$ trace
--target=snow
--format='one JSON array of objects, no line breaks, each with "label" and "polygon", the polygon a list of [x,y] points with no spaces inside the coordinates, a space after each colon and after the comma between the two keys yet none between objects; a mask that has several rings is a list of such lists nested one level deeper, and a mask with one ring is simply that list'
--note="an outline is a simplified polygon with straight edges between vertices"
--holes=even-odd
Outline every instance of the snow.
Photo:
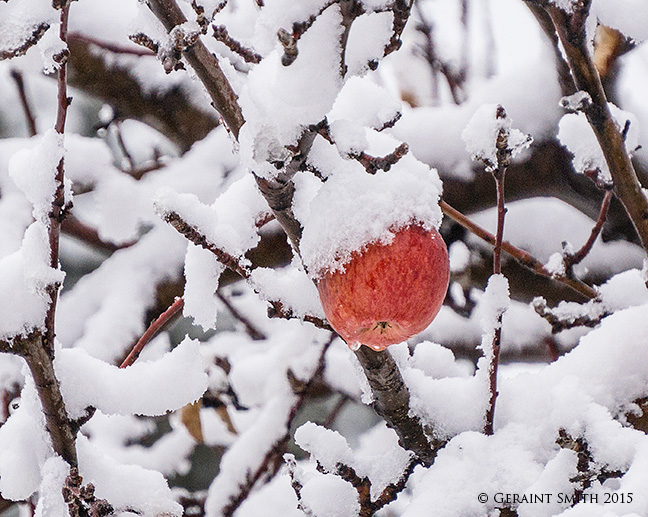
[{"label": "snow", "polygon": [[[58,350],[55,362],[55,368],[61,383],[61,388],[70,418],[78,418],[84,414],[87,407],[92,406],[108,414],[126,414],[159,415],[179,408],[198,399],[207,388],[207,378],[197,343],[187,337],[182,343],[161,358],[155,361],[139,361],[124,370],[92,357],[80,348]],[[172,383],[168,380],[183,378],[183,383]]]},{"label": "snow", "polygon": [[305,125],[319,123],[331,108],[341,84],[339,73],[340,65],[338,47],[341,28],[339,11],[336,6],[325,10],[298,42],[299,55],[293,64],[286,66],[281,65],[282,48],[277,48],[249,73],[247,83],[240,93],[240,102],[246,122],[239,137],[242,162],[259,176],[272,177],[278,172],[272,163],[285,161],[290,157],[284,146],[296,143]]},{"label": "snow", "polygon": [[[540,197],[506,203],[507,211],[503,238],[516,246],[527,251],[539,260],[546,263],[552,255],[563,249],[562,243],[566,241],[578,248],[587,241],[595,222],[575,208],[555,198]],[[641,268],[644,254],[640,248],[624,241],[616,241],[602,242],[600,236],[595,242],[593,248],[580,265],[575,267],[575,273],[579,276],[586,274],[608,276],[633,268]],[[492,233],[496,230],[496,209],[492,208],[469,216],[473,221]],[[468,242],[490,249],[490,245],[471,235]],[[503,260],[508,255],[503,254]]]},{"label": "snow", "polygon": [[369,62],[382,58],[385,47],[388,43],[392,34],[393,14],[388,11],[376,13],[367,13],[360,16],[355,20],[351,27],[348,38],[345,56],[345,63],[348,68],[347,73],[353,76],[360,75],[369,70]]},{"label": "snow", "polygon": [[471,154],[473,159],[483,161],[489,171],[498,168],[497,146],[500,135],[506,135],[506,148],[513,158],[532,143],[531,137],[512,127],[510,117],[497,115],[502,106],[488,104],[480,107],[475,112],[462,133],[462,138],[465,142],[467,151]]},{"label": "snow", "polygon": [[[186,248],[186,240],[173,229],[160,223],[131,247],[115,252],[109,261],[104,262],[100,267],[80,280],[72,291],[63,294],[57,308],[57,336],[65,348],[74,346],[85,350],[93,356],[109,362],[116,362],[120,360],[144,331],[144,317],[151,304],[158,286],[172,279],[181,270]],[[121,324],[115,325],[115,320]]]},{"label": "snow", "polygon": [[50,296],[47,290],[50,286],[62,283],[65,275],[63,271],[49,267],[50,257],[49,240],[46,228],[39,222],[35,222],[26,230],[21,248],[12,254],[0,259],[0,315],[0,340],[28,334],[32,330],[44,328],[46,312],[50,302]]},{"label": "snow", "polygon": [[136,465],[128,465],[120,464],[94,447],[84,436],[80,435],[77,439],[77,447],[79,458],[79,469],[85,483],[91,483],[96,487],[95,494],[97,498],[108,500],[118,512],[124,512],[129,510],[146,515],[161,515],[178,516],[182,515],[182,507],[175,501],[166,481],[160,473],[148,470]]},{"label": "snow", "polygon": [[418,224],[426,228],[437,228],[441,220],[441,214],[437,204],[441,189],[437,173],[407,154],[387,172],[379,171],[373,175],[368,174],[358,163],[349,162],[344,169],[338,170],[324,184],[306,172],[296,176],[295,214],[304,227],[301,243],[301,256],[309,275],[316,278],[328,271],[341,270],[354,254],[373,242],[389,243],[395,231],[412,224]]},{"label": "snow", "polygon": [[219,278],[225,268],[212,253],[193,244],[189,244],[185,261],[185,275],[184,304],[183,315],[194,318],[194,322],[206,330],[216,326],[218,307],[216,292],[218,288]]},{"label": "snow", "polygon": [[62,488],[69,473],[70,467],[63,459],[58,456],[52,456],[43,464],[42,473],[43,477],[39,491],[40,496],[36,506],[35,517],[54,517],[64,515],[68,512],[68,508],[62,493]]},{"label": "snow", "polygon": [[56,169],[64,154],[62,136],[51,129],[39,138],[33,149],[24,149],[14,154],[9,162],[9,175],[33,205],[33,214],[35,218],[44,224],[48,224],[48,217],[57,187],[56,180]]},{"label": "snow", "polygon": [[292,312],[296,317],[301,318],[308,315],[323,319],[325,316],[315,286],[302,269],[295,267],[291,267],[278,270],[267,268],[256,268],[251,275],[251,284],[263,299],[270,301],[281,301],[284,308]]},{"label": "snow", "polygon": [[41,467],[53,454],[49,436],[46,431],[44,416],[41,411],[40,403],[33,380],[23,369],[25,376],[25,384],[21,393],[20,405],[0,429],[0,490],[5,498],[13,500],[24,500],[30,497],[34,491],[38,489],[41,482]]},{"label": "snow", "polygon": [[[580,173],[595,172],[600,179],[607,182],[612,181],[609,169],[594,132],[583,113],[570,113],[563,116],[560,122],[558,137],[560,141],[570,152],[573,156],[573,165],[575,170]],[[608,103],[612,115],[617,124],[620,131],[629,123],[629,129],[626,134],[625,143],[627,152],[632,154],[638,146],[639,132],[639,124],[637,118],[632,114],[621,110],[612,103]]]},{"label": "snow", "polygon": [[329,474],[323,474],[325,475],[315,476],[305,483],[301,491],[303,500],[306,506],[314,515],[318,515],[334,517],[343,517],[357,514],[360,508],[358,500],[358,494],[354,487],[337,476]]}]

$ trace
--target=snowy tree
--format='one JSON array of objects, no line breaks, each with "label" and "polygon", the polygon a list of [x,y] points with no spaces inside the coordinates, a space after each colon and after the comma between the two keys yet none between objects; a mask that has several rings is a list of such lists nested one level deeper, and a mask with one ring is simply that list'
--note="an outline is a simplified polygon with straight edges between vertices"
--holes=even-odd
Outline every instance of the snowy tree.
[{"label": "snowy tree", "polygon": [[[635,0],[197,0],[4,0],[0,5],[0,507],[7,515],[282,516],[569,516],[648,515],[648,275],[644,254],[648,244],[648,161],[645,148],[648,6]],[[377,294],[365,281],[338,304],[367,299],[378,323],[368,331],[398,337],[376,344],[344,332],[352,317],[332,317],[323,286],[333,274],[346,281],[371,253],[398,248],[400,236],[413,229],[448,252],[449,262],[418,261],[419,249],[406,248],[376,271],[387,280]],[[408,303],[420,294],[404,278],[445,278],[439,314],[414,335],[397,333],[378,305]],[[426,318],[437,312],[425,298]]]}]

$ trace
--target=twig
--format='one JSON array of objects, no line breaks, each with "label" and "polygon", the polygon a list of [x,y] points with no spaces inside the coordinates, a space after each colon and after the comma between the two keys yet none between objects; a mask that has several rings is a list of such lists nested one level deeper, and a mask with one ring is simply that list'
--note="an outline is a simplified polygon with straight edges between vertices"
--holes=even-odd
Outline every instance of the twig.
[{"label": "twig", "polygon": [[180,297],[175,300],[171,306],[160,315],[157,319],[153,321],[137,342],[131,351],[118,368],[125,368],[132,365],[137,360],[146,344],[166,325],[184,308],[184,299]]},{"label": "twig", "polygon": [[233,39],[229,34],[226,27],[222,25],[217,26],[213,24],[213,35],[216,40],[221,42],[233,52],[241,57],[245,62],[249,63],[258,64],[262,60],[262,56],[251,49],[245,47],[238,41]]},{"label": "twig", "polygon": [[598,218],[594,226],[588,239],[581,249],[574,253],[565,255],[564,259],[567,271],[570,271],[573,266],[580,263],[587,255],[591,250],[602,229],[606,219],[612,196],[612,190],[606,190]]},{"label": "twig", "polygon": [[[45,329],[34,331],[27,335],[14,338],[10,350],[24,358],[33,378],[42,407],[47,431],[51,439],[54,452],[60,456],[72,467],[77,466],[77,455],[75,445],[76,433],[73,424],[68,417],[58,381],[53,367],[55,330],[54,326],[56,306],[60,284],[48,286],[49,302],[45,318]],[[56,189],[50,212],[48,233],[50,249],[50,268],[59,269],[59,239],[61,222],[65,214],[64,177],[63,158],[57,166],[55,177]],[[54,130],[63,136],[68,103],[66,77],[66,69],[67,49],[57,56],[59,61],[58,78],[58,108]],[[60,29],[59,36],[62,41],[66,42],[69,2],[60,6]]]},{"label": "twig", "polygon": [[648,249],[648,200],[638,180],[635,170],[625,146],[625,142],[621,130],[612,115],[601,82],[598,72],[588,48],[585,26],[589,11],[591,0],[584,0],[575,4],[573,13],[569,14],[551,4],[545,8],[551,17],[563,47],[578,89],[588,92],[592,100],[591,106],[585,110],[585,115],[596,136],[605,158],[613,180],[615,193],[625,208],[645,249]]},{"label": "twig", "polygon": [[404,29],[409,18],[414,0],[393,0],[390,9],[393,13],[392,35],[389,42],[384,49],[384,57],[398,50],[402,44],[400,37]]},{"label": "twig", "polygon": [[28,130],[28,134],[34,137],[37,133],[36,120],[33,114],[33,112],[27,98],[23,77],[21,72],[16,69],[12,69],[10,73],[11,77],[15,81],[21,103],[27,124]]},{"label": "twig", "polygon": [[340,393],[340,395],[336,403],[329,413],[326,419],[322,425],[325,427],[330,428],[333,424],[346,404],[348,403],[350,399],[349,396],[344,393]]},{"label": "twig", "polygon": [[70,516],[78,516],[87,515],[93,517],[100,517],[114,515],[114,508],[104,499],[98,499],[95,495],[95,486],[91,483],[83,485],[83,479],[80,475],[76,467],[72,467],[69,474],[66,479],[62,489],[63,498],[68,507]]},{"label": "twig", "polygon": [[[62,157],[57,166],[55,180],[56,188],[49,215],[49,226],[48,230],[50,251],[50,268],[59,269],[59,251],[61,224],[66,214],[66,204],[64,184],[64,157]],[[65,48],[59,57],[59,66],[57,74],[57,93],[58,103],[56,119],[54,129],[60,135],[64,134],[68,107],[72,101],[67,95],[67,59],[70,52]],[[58,296],[58,288],[53,286],[50,290],[50,300],[45,321],[46,328],[44,345],[53,356],[55,331],[55,315]],[[61,7],[59,37],[63,43],[67,43],[67,32],[69,12],[69,2],[65,2]]]},{"label": "twig", "polygon": [[134,160],[125,143],[119,122],[115,120],[113,125],[115,132],[117,142],[118,146],[124,157],[128,163],[128,170],[130,171],[134,170],[135,166]]},{"label": "twig", "polygon": [[28,38],[16,47],[8,49],[0,49],[0,61],[17,57],[24,55],[30,48],[38,43],[50,27],[49,23],[39,23],[32,31]]},{"label": "twig", "polygon": [[68,39],[78,42],[88,44],[115,54],[123,54],[144,57],[155,57],[156,52],[149,48],[141,49],[122,46],[111,42],[98,39],[81,33],[73,32],[68,35]]},{"label": "twig", "polygon": [[230,300],[219,291],[217,291],[216,295],[220,301],[221,301],[236,320],[242,323],[248,335],[254,340],[261,340],[266,339],[265,334],[254,326],[231,302]]},{"label": "twig", "polygon": [[419,32],[424,36],[425,43],[419,53],[427,62],[432,73],[432,78],[433,98],[438,99],[438,85],[437,72],[441,73],[446,80],[453,102],[457,105],[461,104],[465,97],[463,90],[463,84],[465,81],[465,75],[461,72],[455,72],[452,67],[440,59],[437,52],[433,36],[433,25],[425,16],[419,3],[414,3],[420,22],[416,27]]},{"label": "twig", "polygon": [[75,434],[72,423],[69,419],[66,410],[59,383],[54,370],[53,358],[45,343],[45,338],[39,330],[28,335],[15,338],[12,344],[12,351],[25,359],[35,383],[45,419],[46,427],[51,440],[54,451],[60,456],[71,466],[77,466],[77,455],[75,445]]},{"label": "twig", "polygon": [[[194,44],[186,48],[183,53],[187,60],[206,89],[212,99],[215,109],[220,113],[232,134],[237,138],[244,121],[241,109],[238,103],[238,97],[223,72],[215,55],[210,52],[199,38]],[[177,26],[181,25],[187,21],[182,11],[175,0],[148,0],[147,5],[164,26],[169,34]]]},{"label": "twig", "polygon": [[363,152],[357,155],[353,155],[352,157],[362,164],[369,174],[375,174],[380,170],[389,171],[391,167],[400,161],[400,159],[408,153],[409,147],[406,143],[402,143],[391,153],[388,154],[383,157],[373,157]]},{"label": "twig", "polygon": [[270,475],[274,476],[278,470],[281,464],[279,460],[283,454],[290,437],[290,429],[296,415],[303,405],[311,391],[312,387],[318,378],[322,375],[325,365],[325,356],[330,346],[338,335],[332,333],[328,341],[323,345],[315,368],[303,390],[300,391],[295,401],[291,407],[286,420],[286,431],[283,437],[278,440],[266,453],[262,461],[254,472],[250,472],[246,480],[245,485],[241,486],[238,494],[231,499],[228,505],[224,508],[222,513],[224,517],[231,517],[240,505],[247,497],[256,484],[262,476],[270,471]]},{"label": "twig", "polygon": [[577,327],[594,327],[598,325],[604,317],[608,316],[609,312],[605,305],[601,302],[593,300],[584,306],[585,310],[580,315],[576,314],[563,314],[559,309],[552,309],[547,306],[546,300],[540,297],[533,299],[532,306],[536,313],[545,319],[552,327],[552,333],[555,334],[565,330]]},{"label": "twig", "polygon": [[[501,249],[514,258],[522,265],[537,274],[554,280],[563,283],[587,299],[593,299],[598,296],[598,292],[594,289],[581,281],[563,276],[556,276],[549,272],[541,262],[527,252],[516,247],[507,241],[501,242]],[[478,237],[494,246],[496,240],[495,236],[475,223],[463,214],[455,209],[446,202],[442,200],[439,204],[443,213],[465,228],[473,233]]]},{"label": "twig", "polygon": [[[234,272],[247,281],[251,288],[258,294],[260,294],[257,287],[251,283],[251,271],[248,265],[243,258],[236,258],[218,247],[208,240],[199,230],[183,220],[181,216],[174,212],[164,212],[163,219],[170,224],[180,233],[193,243],[213,253],[223,265]],[[270,305],[268,312],[268,317],[277,317],[285,319],[299,319],[310,323],[319,328],[331,331],[332,329],[326,321],[312,315],[307,314],[302,316],[297,316],[279,300],[267,300]]]},{"label": "twig", "polygon": [[97,230],[89,226],[77,219],[74,215],[69,214],[62,223],[61,230],[64,234],[68,235],[107,253],[112,253],[118,250],[132,246],[135,242],[129,242],[122,244],[116,244],[103,240],[99,235]]},{"label": "twig", "polygon": [[196,228],[184,220],[180,215],[172,211],[163,213],[163,219],[193,243],[209,251],[215,255],[221,263],[245,279],[250,279],[250,272],[248,266],[244,264],[241,260],[234,257],[219,248],[211,242]]},{"label": "twig", "polygon": [[357,490],[360,507],[358,517],[372,517],[379,510],[396,499],[398,495],[405,487],[417,463],[416,461],[410,461],[398,481],[387,486],[375,500],[371,500],[371,480],[367,477],[360,477],[353,467],[340,463],[336,464],[336,474],[349,483]]},{"label": "twig", "polygon": [[595,479],[601,483],[608,479],[623,477],[624,472],[616,470],[610,471],[604,467],[592,466],[594,460],[587,441],[583,437],[573,438],[565,429],[561,428],[558,432],[558,437],[556,440],[556,444],[563,449],[573,450],[577,456],[577,463],[576,467],[578,472],[576,476],[569,480],[577,485],[574,490],[572,507],[582,501],[583,497],[584,491],[591,487]]},{"label": "twig", "polygon": [[[509,130],[501,128],[498,133],[496,143],[497,166],[491,171],[496,183],[497,199],[497,229],[493,253],[493,275],[501,275],[501,254],[506,210],[504,195],[504,181],[506,170],[511,159],[512,154],[508,144]],[[497,321],[493,333],[490,362],[488,371],[489,377],[489,400],[485,418],[484,433],[491,436],[494,431],[494,421],[496,401],[498,396],[497,385],[497,377],[501,344],[502,322],[503,312],[497,312]],[[496,119],[506,119],[506,112],[502,106],[498,106],[496,113]]]},{"label": "twig", "polygon": [[282,65],[289,66],[295,61],[298,56],[297,42],[323,12],[334,4],[339,3],[339,0],[329,0],[320,8],[318,12],[312,15],[306,20],[302,22],[295,22],[292,27],[290,32],[282,28],[278,31],[277,36],[284,49],[284,54],[282,57]]}]

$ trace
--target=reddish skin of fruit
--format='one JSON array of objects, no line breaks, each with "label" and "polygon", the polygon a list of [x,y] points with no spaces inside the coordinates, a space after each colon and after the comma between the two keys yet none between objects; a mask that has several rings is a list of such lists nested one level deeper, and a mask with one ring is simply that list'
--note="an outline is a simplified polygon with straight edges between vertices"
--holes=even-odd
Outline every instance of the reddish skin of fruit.
[{"label": "reddish skin of fruit", "polygon": [[402,342],[425,329],[438,313],[445,297],[449,281],[449,263],[446,245],[438,232],[434,229],[428,231],[419,226],[409,226],[397,232],[389,245],[377,243],[368,246],[364,251],[355,254],[342,271],[326,274],[319,282],[317,286],[324,311],[329,322],[339,335],[354,349],[362,343],[376,350],[383,350],[390,345]]}]

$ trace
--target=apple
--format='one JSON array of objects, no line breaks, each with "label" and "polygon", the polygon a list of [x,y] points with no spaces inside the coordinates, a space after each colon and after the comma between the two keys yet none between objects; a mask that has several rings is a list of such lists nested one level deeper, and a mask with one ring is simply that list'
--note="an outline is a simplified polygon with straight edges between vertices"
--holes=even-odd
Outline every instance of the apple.
[{"label": "apple", "polygon": [[402,342],[425,329],[431,322],[441,308],[449,283],[449,261],[446,245],[436,229],[427,230],[417,224],[396,231],[392,241],[388,244],[374,243],[359,252],[355,253],[342,271],[328,272],[319,281],[317,285],[324,312],[331,326],[347,343],[351,349],[357,350],[360,345],[366,345],[376,350],[383,350],[390,345]]}]

